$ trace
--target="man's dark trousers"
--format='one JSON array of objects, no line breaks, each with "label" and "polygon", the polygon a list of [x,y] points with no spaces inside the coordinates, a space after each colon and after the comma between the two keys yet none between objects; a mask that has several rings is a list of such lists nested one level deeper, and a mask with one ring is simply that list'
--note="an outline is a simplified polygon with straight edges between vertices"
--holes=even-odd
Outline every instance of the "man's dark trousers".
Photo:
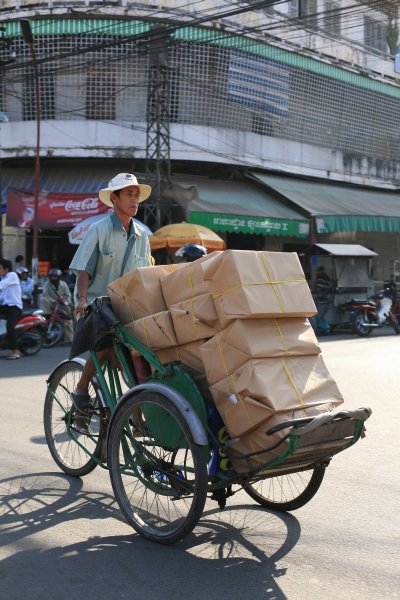
[{"label": "man's dark trousers", "polygon": [[16,322],[17,322],[22,312],[20,308],[16,306],[12,305],[0,305],[0,319],[4,319],[7,320],[7,332],[8,342],[11,350],[18,350],[17,337],[17,333],[15,329]]}]

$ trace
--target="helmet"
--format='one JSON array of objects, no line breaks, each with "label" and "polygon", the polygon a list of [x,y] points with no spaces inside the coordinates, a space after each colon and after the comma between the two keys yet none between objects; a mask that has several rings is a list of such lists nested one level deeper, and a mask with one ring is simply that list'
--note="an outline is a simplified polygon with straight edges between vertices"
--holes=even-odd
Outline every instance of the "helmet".
[{"label": "helmet", "polygon": [[62,273],[61,269],[53,268],[49,271],[49,277],[61,277]]},{"label": "helmet", "polygon": [[16,269],[16,273],[19,275],[21,275],[25,273],[29,273],[28,269],[22,266],[21,266]]},{"label": "helmet", "polygon": [[195,244],[187,244],[180,248],[176,251],[175,256],[183,258],[183,262],[192,262],[206,255],[207,255],[207,249],[201,245]]}]

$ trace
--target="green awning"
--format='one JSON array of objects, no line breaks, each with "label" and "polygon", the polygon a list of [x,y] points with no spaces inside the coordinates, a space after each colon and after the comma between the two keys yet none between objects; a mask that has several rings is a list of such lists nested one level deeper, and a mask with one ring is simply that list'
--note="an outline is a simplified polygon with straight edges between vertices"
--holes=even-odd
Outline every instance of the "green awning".
[{"label": "green awning", "polygon": [[265,235],[292,236],[302,238],[308,238],[310,227],[310,221],[287,207],[253,184],[246,182],[212,180],[196,177],[191,178],[173,177],[173,195],[180,204],[184,203],[189,213],[188,222],[203,225],[215,231],[237,233],[256,233]]},{"label": "green awning", "polygon": [[317,232],[322,233],[352,231],[375,232],[400,232],[400,195],[396,193],[338,185],[301,180],[270,175],[253,172],[253,176],[283,197],[291,201],[311,215],[315,217]]}]

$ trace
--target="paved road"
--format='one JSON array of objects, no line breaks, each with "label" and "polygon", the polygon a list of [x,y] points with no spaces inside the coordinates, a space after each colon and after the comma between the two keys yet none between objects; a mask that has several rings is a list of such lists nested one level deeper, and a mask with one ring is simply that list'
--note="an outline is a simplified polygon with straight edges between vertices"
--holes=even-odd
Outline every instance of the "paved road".
[{"label": "paved road", "polygon": [[10,363],[4,360],[5,353],[0,353],[1,398],[0,439],[0,599],[60,600],[106,598],[210,600],[261,600],[284,599],[296,600],[400,598],[399,521],[400,508],[399,395],[400,390],[399,357],[400,339],[388,332],[386,336],[376,336],[367,340],[346,336],[333,336],[322,341],[324,356],[346,399],[346,407],[372,406],[374,413],[368,425],[367,437],[351,449],[334,458],[317,495],[307,506],[291,514],[280,514],[260,508],[242,492],[228,500],[227,509],[222,514],[210,500],[199,525],[187,539],[173,547],[162,547],[140,539],[125,523],[114,500],[107,472],[97,469],[82,480],[71,478],[58,471],[50,456],[43,436],[42,413],[46,374],[68,354],[65,349],[44,350],[38,356]]}]

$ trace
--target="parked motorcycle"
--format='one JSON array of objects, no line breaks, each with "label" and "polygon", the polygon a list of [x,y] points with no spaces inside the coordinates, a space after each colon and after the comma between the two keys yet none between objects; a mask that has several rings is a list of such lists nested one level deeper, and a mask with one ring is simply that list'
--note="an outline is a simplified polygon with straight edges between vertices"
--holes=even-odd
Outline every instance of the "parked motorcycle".
[{"label": "parked motorcycle", "polygon": [[[17,333],[18,348],[21,353],[27,356],[32,356],[38,353],[43,346],[44,338],[43,327],[46,321],[41,315],[32,314],[34,311],[24,311],[18,320],[15,326]],[[6,320],[0,320],[0,349],[3,350],[10,349],[8,341],[6,328],[7,322]]]},{"label": "parked motorcycle", "polygon": [[[65,323],[73,318],[72,310],[69,300],[58,294],[57,300],[52,313],[48,319],[45,319],[44,332],[44,348],[50,348],[56,345],[63,339]],[[42,311],[36,311],[35,315],[44,312]]]},{"label": "parked motorcycle", "polygon": [[400,334],[400,327],[395,316],[392,311],[393,298],[390,289],[387,288],[376,293],[367,299],[353,299],[346,302],[345,307],[346,311],[350,311],[352,315],[351,323],[353,332],[357,334],[361,337],[365,337],[369,336],[374,328],[380,328],[389,325],[393,328],[396,334]]}]

